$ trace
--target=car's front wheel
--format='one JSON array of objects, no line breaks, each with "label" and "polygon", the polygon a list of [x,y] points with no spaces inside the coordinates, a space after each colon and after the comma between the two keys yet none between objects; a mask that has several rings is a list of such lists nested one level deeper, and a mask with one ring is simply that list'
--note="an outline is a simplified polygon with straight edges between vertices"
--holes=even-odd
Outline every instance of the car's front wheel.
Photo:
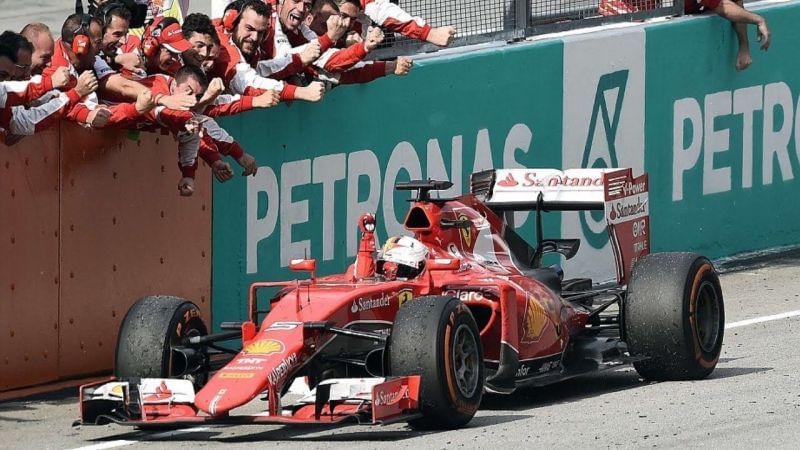
[{"label": "car's front wheel", "polygon": [[120,378],[138,377],[143,378],[169,378],[178,376],[193,381],[196,387],[202,386],[207,380],[207,371],[199,370],[193,373],[186,373],[184,360],[173,351],[173,347],[181,346],[187,337],[207,335],[207,328],[202,319],[199,308],[189,300],[171,296],[148,296],[140,299],[129,309],[121,325],[117,342],[114,374]]},{"label": "car's front wheel", "polygon": [[469,309],[458,299],[439,296],[426,296],[407,302],[399,311],[395,319],[389,345],[389,367],[391,375],[421,375],[421,382],[419,400],[422,417],[408,422],[414,429],[451,429],[460,427],[468,423],[476,413],[482,397],[484,380],[482,347],[477,325]]}]

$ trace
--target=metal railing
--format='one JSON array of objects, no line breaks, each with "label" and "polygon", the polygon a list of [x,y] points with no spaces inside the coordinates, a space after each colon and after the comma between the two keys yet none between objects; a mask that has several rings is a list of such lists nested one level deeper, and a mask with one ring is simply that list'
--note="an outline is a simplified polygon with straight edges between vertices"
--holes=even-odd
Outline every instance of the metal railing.
[{"label": "metal railing", "polygon": [[[455,47],[495,41],[514,41],[541,34],[600,25],[609,23],[642,20],[650,18],[683,14],[683,0],[392,0],[413,16],[421,17],[434,27],[450,25],[457,29],[456,37],[450,47]],[[374,52],[372,58],[387,58],[435,51],[441,49],[431,44],[388,33],[384,47]]]}]

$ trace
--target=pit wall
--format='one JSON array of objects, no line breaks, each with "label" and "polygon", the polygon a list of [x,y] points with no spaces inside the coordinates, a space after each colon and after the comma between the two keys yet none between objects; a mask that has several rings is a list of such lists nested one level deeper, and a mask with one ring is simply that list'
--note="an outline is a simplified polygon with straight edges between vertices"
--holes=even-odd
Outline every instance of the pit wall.
[{"label": "pit wall", "polygon": [[[365,210],[378,213],[378,239],[401,233],[407,195],[393,192],[394,182],[415,178],[451,179],[455,185],[445,196],[468,191],[469,173],[490,167],[634,167],[634,172],[649,171],[653,251],[692,250],[713,258],[800,242],[800,210],[791,206],[799,188],[800,64],[796,54],[800,38],[800,4],[750,6],[766,17],[775,35],[769,52],[758,51],[753,27],[749,28],[754,65],[742,73],[735,71],[736,40],[730,23],[714,16],[690,17],[538,41],[418,61],[410,76],[385,78],[367,86],[344,86],[329,93],[321,104],[294,104],[226,120],[224,124],[257,158],[261,167],[256,177],[214,186],[213,309],[215,322],[244,318],[247,287],[252,281],[295,277],[286,267],[290,259],[306,255],[317,258],[320,273],[339,271],[352,261],[357,244],[356,219]],[[579,256],[565,264],[567,274],[589,273],[596,280],[612,278],[611,259],[600,215],[570,213],[548,218],[545,234],[584,238]],[[532,217],[523,222],[522,235],[533,237]]]},{"label": "pit wall", "polygon": [[150,294],[169,294],[192,298],[206,315],[210,316],[211,192],[207,168],[201,173],[194,198],[180,198],[176,189],[180,174],[176,166],[176,146],[171,137],[146,134],[137,137],[118,132],[89,132],[67,122],[29,138],[12,147],[0,146],[0,391],[111,371],[118,327],[130,305],[139,297]]}]

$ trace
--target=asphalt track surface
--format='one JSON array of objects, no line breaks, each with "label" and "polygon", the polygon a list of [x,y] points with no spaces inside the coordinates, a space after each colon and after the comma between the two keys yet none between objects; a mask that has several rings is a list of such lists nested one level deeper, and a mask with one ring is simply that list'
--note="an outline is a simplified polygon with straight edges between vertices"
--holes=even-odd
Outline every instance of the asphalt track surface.
[{"label": "asphalt track surface", "polygon": [[522,390],[510,396],[487,395],[469,427],[456,431],[419,433],[399,424],[384,426],[350,426],[335,429],[270,426],[209,427],[177,431],[144,432],[118,426],[70,427],[78,413],[75,389],[41,397],[0,403],[0,448],[189,448],[198,446],[312,448],[344,447],[377,449],[402,447],[427,448],[515,448],[524,445],[539,448],[694,448],[711,443],[712,448],[797,448],[800,437],[800,364],[797,350],[800,336],[800,251],[788,255],[769,256],[743,266],[728,268],[721,278],[726,304],[727,326],[720,365],[706,381],[646,383],[629,367],[540,388]]}]

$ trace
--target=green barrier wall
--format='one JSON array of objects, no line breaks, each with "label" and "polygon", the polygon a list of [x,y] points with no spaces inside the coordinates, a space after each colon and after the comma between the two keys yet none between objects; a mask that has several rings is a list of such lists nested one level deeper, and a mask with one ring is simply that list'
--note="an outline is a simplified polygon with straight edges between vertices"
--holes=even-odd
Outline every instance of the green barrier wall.
[{"label": "green barrier wall", "polygon": [[[800,70],[795,47],[800,43],[800,4],[762,8],[776,36],[769,53],[758,52],[753,42],[754,65],[744,73],[734,72],[735,38],[730,24],[716,17],[685,18],[647,26],[635,26],[420,61],[407,78],[392,77],[364,86],[335,88],[320,105],[293,104],[225,120],[224,125],[260,162],[258,176],[215,185],[213,216],[213,322],[240,319],[244,314],[248,286],[252,281],[294,277],[285,267],[290,259],[307,255],[317,258],[321,274],[342,270],[352,261],[357,243],[355,219],[365,210],[378,213],[378,238],[401,233],[408,195],[392,192],[395,181],[424,177],[453,180],[452,195],[468,190],[469,173],[489,167],[594,167],[627,166],[650,172],[653,250],[691,250],[717,257],[798,242],[800,235],[800,215],[789,200],[797,188],[800,116],[797,112]],[[587,213],[567,213],[547,218],[545,234],[585,239],[578,257],[564,265],[569,274],[588,274],[598,280],[612,278],[611,258],[600,217]],[[532,220],[520,213],[516,219],[524,235],[533,236]]]}]

